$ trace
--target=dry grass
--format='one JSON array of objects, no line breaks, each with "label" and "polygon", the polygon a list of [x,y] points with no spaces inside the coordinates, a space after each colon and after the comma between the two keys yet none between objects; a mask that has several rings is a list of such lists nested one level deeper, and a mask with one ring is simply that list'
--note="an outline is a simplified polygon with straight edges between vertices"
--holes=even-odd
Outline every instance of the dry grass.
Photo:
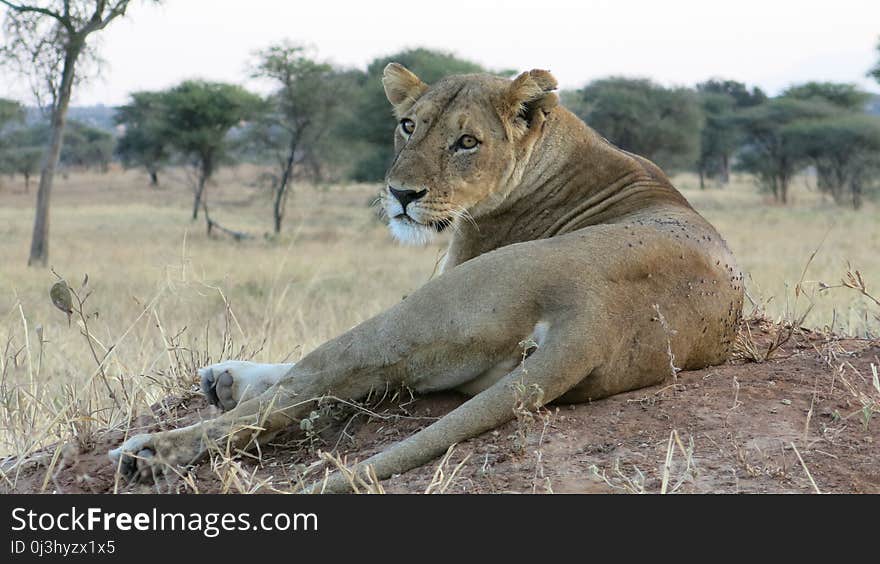
[{"label": "dry grass", "polygon": [[[139,173],[75,174],[57,185],[52,218],[51,267],[77,288],[86,273],[91,293],[83,308],[88,320],[88,342],[78,315],[70,326],[66,315],[53,307],[48,292],[56,277],[48,270],[25,267],[32,215],[32,197],[6,179],[0,197],[0,423],[0,455],[25,455],[61,440],[84,434],[83,428],[125,427],[152,404],[195,383],[195,367],[224,358],[248,358],[269,363],[297,359],[308,350],[395,303],[428,278],[440,247],[416,251],[389,244],[384,228],[366,207],[376,190],[371,186],[334,187],[330,189],[300,188],[289,204],[288,232],[276,239],[264,239],[271,218],[268,196],[246,183],[255,171],[239,170],[224,174],[213,189],[214,215],[225,224],[259,236],[242,243],[206,237],[203,224],[188,221],[186,207],[189,197],[182,182],[166,177],[167,190],[152,191]],[[105,391],[94,390],[95,377],[100,387],[103,373],[115,391],[125,390],[126,403],[118,409]],[[99,366],[87,342],[95,346]]]},{"label": "dry grass", "polygon": [[[3,179],[0,202],[0,455],[29,456],[57,443],[88,445],[95,433],[107,428],[130,428],[139,415],[171,394],[193,390],[197,366],[227,358],[243,358],[266,362],[294,361],[317,345],[391,305],[429,279],[441,249],[441,242],[426,249],[404,248],[391,243],[385,229],[368,208],[376,186],[296,187],[289,209],[286,231],[280,238],[264,237],[271,224],[269,197],[253,182],[258,171],[245,167],[225,172],[211,188],[212,217],[230,228],[256,235],[244,242],[207,238],[203,223],[188,221],[189,195],[182,175],[172,171],[163,177],[163,190],[148,189],[146,177],[138,172],[74,173],[56,185],[52,218],[51,267],[76,290],[87,273],[89,296],[72,322],[50,302],[48,291],[57,278],[47,269],[30,269],[25,266],[32,219],[33,194],[24,194],[22,182]],[[880,280],[880,266],[874,253],[880,246],[880,229],[874,204],[859,212],[827,206],[800,185],[794,189],[795,203],[791,208],[769,206],[744,178],[724,190],[699,191],[689,176],[677,179],[688,197],[722,232],[750,276],[749,292],[769,316],[781,318],[791,312],[791,287],[801,278],[804,261],[827,233],[822,250],[813,261],[803,287],[818,289],[820,281],[830,288],[810,295],[815,307],[803,323],[855,334],[878,333],[880,323],[867,312],[877,310],[865,294],[878,295],[869,285]],[[220,456],[212,466],[229,491],[252,491],[256,486],[241,467]],[[860,273],[861,288],[839,287],[849,264]],[[445,489],[456,469],[440,471],[434,491]],[[14,480],[14,471],[7,466],[1,479]],[[42,453],[57,460],[60,448]]]},{"label": "dry grass", "polygon": [[[665,452],[664,462],[660,473],[661,477],[658,494],[669,494],[678,492],[686,482],[693,481],[698,474],[694,460],[694,444],[693,437],[689,437],[688,447],[685,447],[677,430],[673,428],[670,432]],[[628,474],[621,465],[621,459],[615,459],[611,468],[611,475],[605,470],[593,464],[589,469],[594,478],[602,482],[613,490],[633,494],[641,494],[650,493],[646,485],[647,481],[645,473],[634,464],[630,463],[631,470]],[[676,452],[681,452],[677,459]]]},{"label": "dry grass", "polygon": [[[804,321],[806,326],[859,336],[880,335],[880,321],[877,306],[857,290],[838,288],[849,269],[859,270],[873,295],[880,293],[880,260],[876,257],[880,244],[880,223],[877,219],[880,210],[875,202],[858,211],[830,204],[810,186],[815,183],[805,176],[796,179],[792,188],[793,203],[786,207],[773,204],[757,190],[751,178],[734,174],[731,185],[724,189],[699,190],[695,175],[676,176],[674,181],[699,211],[716,226],[731,248],[745,273],[748,293],[771,319],[796,318],[796,313],[803,313],[804,301],[795,305],[795,287],[811,254],[821,245],[819,251],[810,263],[801,288],[812,301],[812,310]],[[823,284],[833,287],[827,291],[819,291]]]}]

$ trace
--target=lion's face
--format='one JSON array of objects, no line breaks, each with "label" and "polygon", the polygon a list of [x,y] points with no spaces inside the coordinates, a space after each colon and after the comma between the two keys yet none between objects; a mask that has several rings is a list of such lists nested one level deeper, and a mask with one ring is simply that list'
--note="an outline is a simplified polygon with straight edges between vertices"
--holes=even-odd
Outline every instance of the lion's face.
[{"label": "lion's face", "polygon": [[398,119],[395,135],[396,158],[387,172],[382,197],[391,232],[399,241],[410,244],[423,244],[448,227],[489,212],[503,202],[517,178],[518,165],[526,158],[535,139],[546,114],[556,104],[555,81],[545,70],[525,73],[513,81],[487,75],[462,75],[447,78],[429,87],[402,66],[393,63],[386,67],[383,82]]}]

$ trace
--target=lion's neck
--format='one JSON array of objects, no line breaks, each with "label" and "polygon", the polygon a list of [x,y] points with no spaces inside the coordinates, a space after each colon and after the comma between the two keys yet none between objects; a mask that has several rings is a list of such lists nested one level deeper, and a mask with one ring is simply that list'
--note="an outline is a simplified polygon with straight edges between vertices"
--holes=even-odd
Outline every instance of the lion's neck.
[{"label": "lion's neck", "polygon": [[593,225],[620,221],[629,216],[660,206],[689,207],[685,199],[671,185],[661,170],[650,162],[620,150],[606,141],[568,111],[560,108],[548,118],[542,138],[535,146],[520,179],[502,204],[491,213],[476,218],[474,222],[461,224],[448,249],[447,268],[489,251],[514,243],[557,236]]}]

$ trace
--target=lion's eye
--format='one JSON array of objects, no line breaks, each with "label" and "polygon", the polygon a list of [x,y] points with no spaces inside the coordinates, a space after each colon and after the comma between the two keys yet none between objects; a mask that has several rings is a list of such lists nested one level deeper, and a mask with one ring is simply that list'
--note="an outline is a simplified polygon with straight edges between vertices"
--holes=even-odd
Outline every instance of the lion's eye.
[{"label": "lion's eye", "polygon": [[474,136],[470,135],[462,135],[458,140],[456,144],[458,148],[467,150],[475,148],[479,143],[479,142]]},{"label": "lion's eye", "polygon": [[415,123],[412,119],[401,119],[400,125],[403,133],[408,136],[414,132],[415,128]]}]

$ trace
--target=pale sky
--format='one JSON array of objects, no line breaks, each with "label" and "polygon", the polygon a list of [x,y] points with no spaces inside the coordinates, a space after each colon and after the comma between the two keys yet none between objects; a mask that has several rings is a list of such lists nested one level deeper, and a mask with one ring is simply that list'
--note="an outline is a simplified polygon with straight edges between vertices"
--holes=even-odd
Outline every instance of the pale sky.
[{"label": "pale sky", "polygon": [[[81,87],[74,97],[74,105],[125,103],[129,91],[163,89],[187,78],[239,82],[263,92],[266,86],[247,79],[252,53],[284,38],[313,46],[318,57],[343,66],[363,68],[371,59],[409,47],[422,46],[446,50],[494,69],[546,68],[553,72],[563,88],[578,87],[592,79],[613,74],[650,77],[665,85],[691,85],[711,77],[729,78],[756,85],[773,95],[793,83],[814,80],[852,82],[867,90],[880,93],[880,86],[864,76],[877,58],[875,47],[880,36],[880,0],[733,0],[725,2],[702,0],[479,1],[315,0],[165,0],[159,7],[135,0],[126,19],[113,23],[102,35],[101,53],[107,63],[100,77]],[[4,70],[0,78],[0,96],[30,102],[25,82]]]}]

